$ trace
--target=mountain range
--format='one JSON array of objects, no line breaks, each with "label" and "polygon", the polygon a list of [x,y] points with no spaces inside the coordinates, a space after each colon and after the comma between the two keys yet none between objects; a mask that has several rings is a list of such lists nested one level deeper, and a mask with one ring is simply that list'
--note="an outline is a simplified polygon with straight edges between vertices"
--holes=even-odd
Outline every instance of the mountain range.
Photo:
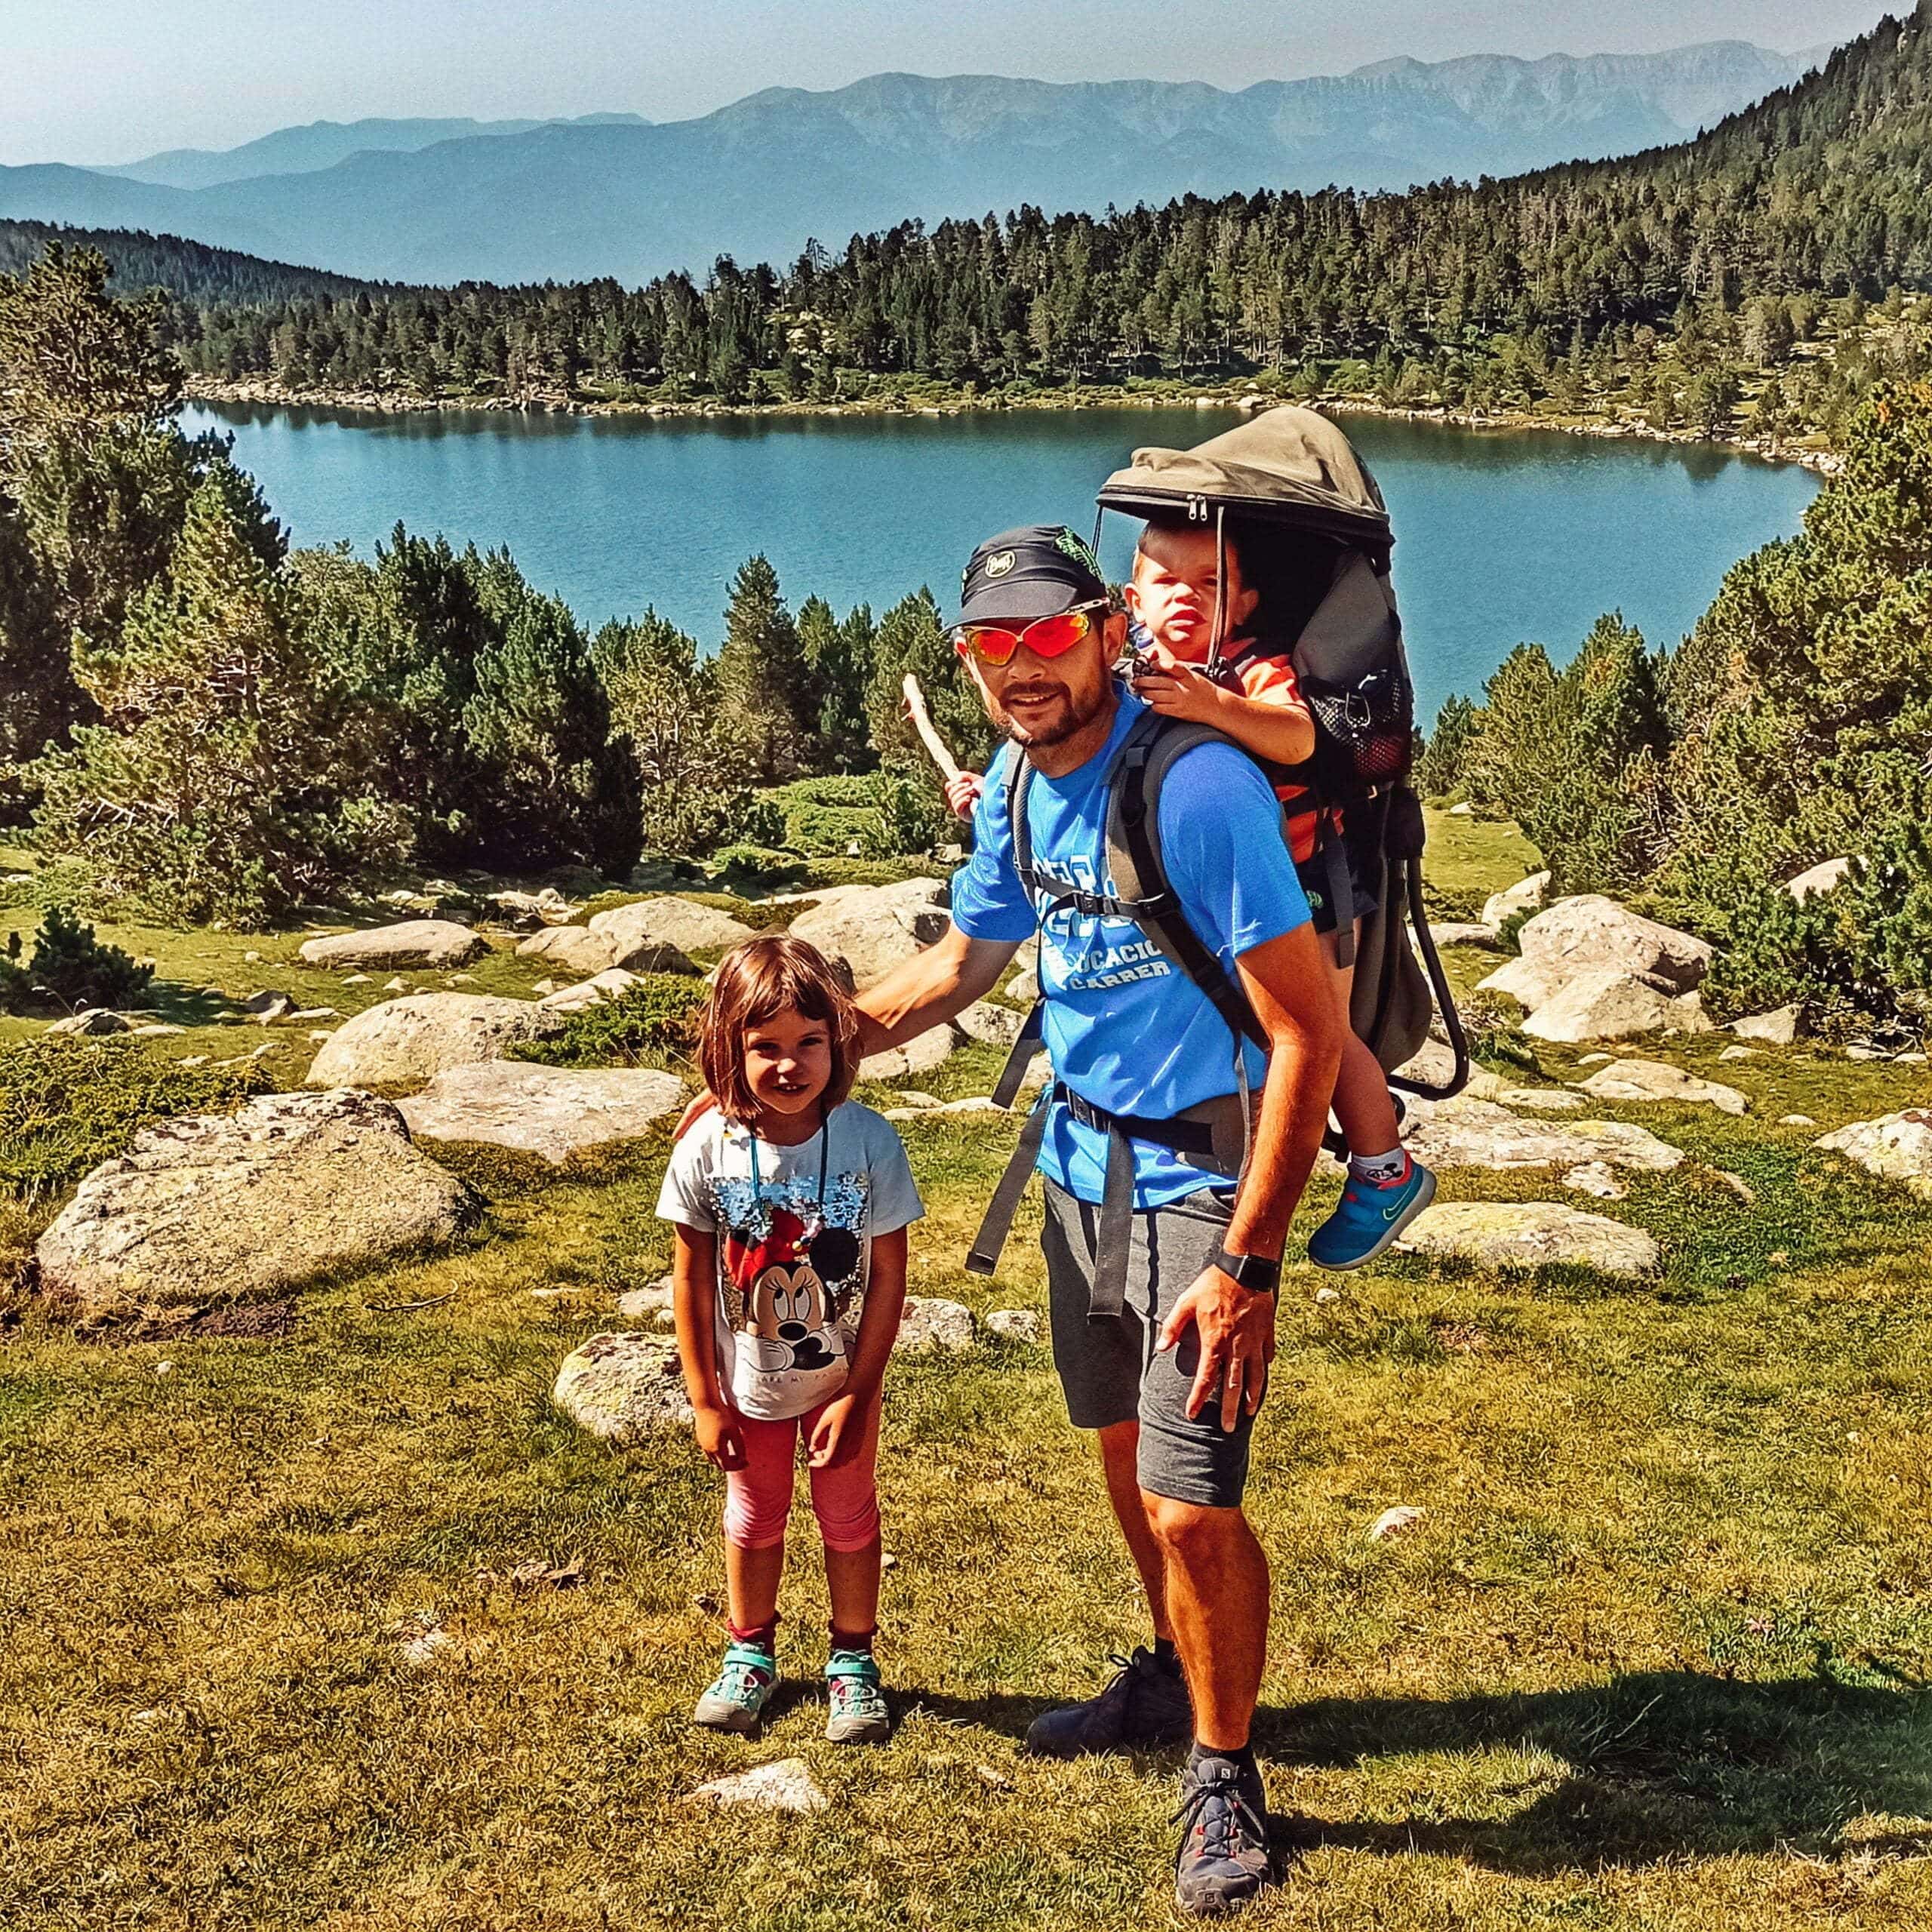
[{"label": "mountain range", "polygon": [[1387,60],[1343,76],[1260,83],[1236,92],[1186,82],[1060,82],[883,73],[830,92],[770,88],[698,119],[656,125],[622,115],[562,122],[368,122],[286,129],[226,153],[183,149],[109,169],[46,165],[0,169],[0,216],[158,232],[344,273],[415,282],[645,278],[672,268],[701,269],[720,253],[746,260],[789,259],[814,235],[830,244],[911,217],[974,217],[1030,202],[1052,213],[1273,187],[1399,189],[1420,180],[1513,174],[1561,160],[1626,154],[1680,140],[1796,78],[1820,59],[1725,41],[1654,55]]}]

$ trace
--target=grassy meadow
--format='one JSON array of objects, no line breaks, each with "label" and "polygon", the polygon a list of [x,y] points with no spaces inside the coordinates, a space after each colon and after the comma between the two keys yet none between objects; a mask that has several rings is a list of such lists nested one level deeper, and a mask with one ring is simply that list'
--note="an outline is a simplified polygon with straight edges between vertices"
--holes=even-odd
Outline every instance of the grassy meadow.
[{"label": "grassy meadow", "polygon": [[[969,1356],[901,1360],[889,1377],[881,1478],[890,1552],[880,1649],[900,1720],[886,1749],[844,1750],[822,1741],[824,1600],[808,1509],[796,1512],[780,1652],[790,1681],[761,1740],[693,1733],[685,1718],[721,1645],[718,1481],[681,1438],[617,1454],[577,1433],[548,1404],[556,1363],[668,1263],[653,1207],[665,1148],[647,1143],[559,1171],[478,1149],[443,1150],[490,1198],[487,1229],[469,1250],[318,1288],[242,1334],[83,1340],[12,1291],[0,1345],[0,1924],[167,1932],[527,1932],[669,1925],[791,1932],[878,1927],[1118,1928],[1169,1924],[1175,1758],[1035,1764],[1017,1746],[1037,1711],[1089,1689],[1146,1627],[1087,1442],[1066,1426],[1045,1352],[989,1337]],[[1274,1637],[1258,1735],[1288,1875],[1247,1922],[1269,1927],[1763,1932],[1799,1925],[1915,1929],[1932,1921],[1932,1300],[1924,1279],[1932,1208],[1810,1148],[1819,1131],[1926,1098],[1922,1069],[1776,1048],[1719,1067],[1720,1038],[1645,1048],[1745,1090],[1746,1118],[1684,1107],[1592,1106],[1678,1141],[1693,1159],[1594,1209],[1643,1225],[1665,1244],[1665,1274],[1638,1286],[1570,1269],[1516,1277],[1404,1259],[1347,1278],[1288,1270],[1275,1385],[1257,1435],[1253,1513],[1275,1566]],[[959,1266],[1011,1129],[968,1115],[904,1129],[930,1216],[915,1235],[912,1290],[990,1308],[1044,1306],[1035,1206],[992,1284]],[[307,1051],[302,1031],[239,1025],[199,986],[273,985],[346,1011],[361,989],[287,967],[299,939],[113,934],[162,959],[156,1007],[197,1022],[165,1051],[235,1054],[274,1038],[270,1069],[293,1081]],[[687,1798],[707,1778],[796,1755],[832,1799],[808,1817],[713,1811]],[[1495,828],[1438,821],[1458,891],[1513,881],[1524,855]],[[1567,1198],[1550,1176],[1457,1172],[1444,1198]],[[918,1084],[940,1093],[987,1091],[993,1056],[973,1048]],[[472,970],[479,990],[526,990],[527,963],[499,955]],[[1392,1504],[1426,1510],[1414,1531],[1377,1543],[1367,1528]],[[1539,1049],[1543,1078],[1577,1078],[1575,1049]],[[1333,1197],[1323,1177],[1297,1225],[1303,1235]]]}]

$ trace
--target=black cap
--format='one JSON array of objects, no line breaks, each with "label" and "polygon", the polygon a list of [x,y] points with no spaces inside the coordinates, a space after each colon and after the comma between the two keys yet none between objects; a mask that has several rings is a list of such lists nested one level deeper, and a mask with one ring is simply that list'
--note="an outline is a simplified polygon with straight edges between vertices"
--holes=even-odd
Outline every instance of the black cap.
[{"label": "black cap", "polygon": [[962,575],[961,601],[956,624],[1029,622],[1107,598],[1107,587],[1088,544],[1065,526],[1027,526],[1003,531],[977,547]]}]

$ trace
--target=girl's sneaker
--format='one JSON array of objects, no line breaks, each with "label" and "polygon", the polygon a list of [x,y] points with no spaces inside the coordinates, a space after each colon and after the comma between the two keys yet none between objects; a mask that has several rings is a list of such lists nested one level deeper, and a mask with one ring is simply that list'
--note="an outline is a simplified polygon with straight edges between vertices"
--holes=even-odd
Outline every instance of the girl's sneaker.
[{"label": "girl's sneaker", "polygon": [[777,1674],[774,1654],[758,1645],[734,1641],[728,1647],[718,1675],[697,1703],[693,1721],[700,1726],[740,1733],[751,1733],[757,1729],[764,1709],[776,1687]]},{"label": "girl's sneaker", "polygon": [[1310,1260],[1327,1270],[1344,1272],[1361,1267],[1380,1256],[1433,1199],[1436,1185],[1433,1172],[1409,1157],[1400,1178],[1384,1183],[1366,1180],[1350,1171],[1338,1207],[1310,1238],[1308,1251]]},{"label": "girl's sneaker", "polygon": [[884,1743],[890,1735],[891,1720],[876,1662],[870,1651],[839,1647],[832,1650],[826,1669],[829,1710],[826,1730],[826,1739],[835,1743]]}]

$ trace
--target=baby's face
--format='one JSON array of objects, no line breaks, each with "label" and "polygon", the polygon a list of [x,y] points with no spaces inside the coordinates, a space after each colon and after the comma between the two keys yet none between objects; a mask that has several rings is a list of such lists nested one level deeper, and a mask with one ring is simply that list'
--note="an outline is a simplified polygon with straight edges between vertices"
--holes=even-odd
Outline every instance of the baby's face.
[{"label": "baby's face", "polygon": [[[1186,663],[1204,663],[1211,655],[1216,601],[1218,545],[1212,528],[1189,527],[1180,528],[1150,528],[1143,537],[1123,596],[1129,610],[1173,659]],[[1238,559],[1229,546],[1226,552],[1229,586],[1223,622],[1223,641],[1239,633],[1255,608],[1258,595],[1242,583]]]}]

